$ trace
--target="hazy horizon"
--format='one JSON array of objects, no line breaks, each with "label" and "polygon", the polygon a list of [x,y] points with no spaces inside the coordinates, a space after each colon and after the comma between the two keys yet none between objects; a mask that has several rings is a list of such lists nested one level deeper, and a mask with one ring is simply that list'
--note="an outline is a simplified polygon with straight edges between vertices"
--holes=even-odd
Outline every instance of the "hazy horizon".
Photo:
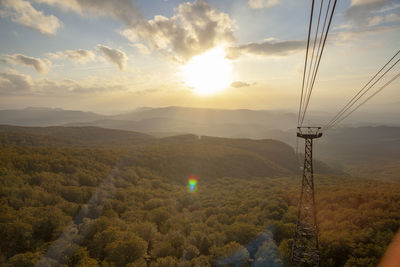
[{"label": "hazy horizon", "polygon": [[[0,109],[6,109],[33,106],[49,106],[106,113],[118,112],[144,106],[180,106],[210,108],[290,109],[298,107],[306,42],[309,5],[298,1],[280,0],[263,0],[233,1],[229,0],[165,1],[156,2],[139,0],[134,1],[118,0],[113,5],[102,2],[31,0],[1,0],[0,29],[3,35],[0,47]],[[338,3],[335,15],[313,94],[310,101],[310,109],[334,112],[344,105],[393,54],[400,45],[400,4],[398,0],[380,1],[376,0],[366,1],[346,0]],[[398,88],[400,82],[396,81],[373,99],[365,107],[379,110],[394,109],[400,95]]]}]

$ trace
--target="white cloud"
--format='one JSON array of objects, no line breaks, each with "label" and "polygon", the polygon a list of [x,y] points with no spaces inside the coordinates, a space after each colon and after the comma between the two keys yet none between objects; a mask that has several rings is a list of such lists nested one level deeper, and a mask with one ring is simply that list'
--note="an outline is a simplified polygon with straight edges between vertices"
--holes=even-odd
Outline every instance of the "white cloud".
[{"label": "white cloud", "polygon": [[130,25],[137,21],[141,16],[137,9],[134,6],[132,0],[112,0],[114,1],[106,0],[34,0],[34,1],[52,6],[56,6],[66,11],[72,11],[81,15],[109,16],[114,17],[120,20],[126,24],[126,25]]},{"label": "white cloud", "polygon": [[136,43],[132,45],[137,48],[140,52],[141,53],[145,55],[150,54],[150,51],[148,47],[140,43]]},{"label": "white cloud", "polygon": [[295,52],[303,50],[305,48],[306,42],[304,41],[299,41],[296,40],[292,41],[266,41],[262,43],[249,43],[247,44],[229,48],[227,57],[231,59],[235,59],[239,57],[243,54],[251,54],[261,56],[285,56]]},{"label": "white cloud", "polygon": [[58,18],[53,15],[45,15],[43,12],[36,9],[32,6],[30,2],[22,0],[0,0],[0,4],[2,8],[0,15],[4,17],[10,17],[12,21],[23,25],[30,28],[38,31],[44,34],[48,34],[52,35],[56,33],[59,28],[62,27],[62,22]]},{"label": "white cloud", "polygon": [[384,21],[384,17],[382,16],[373,16],[375,17],[371,17],[368,21],[368,24],[366,25],[371,26],[375,26],[380,24]]},{"label": "white cloud", "polygon": [[386,14],[385,21],[388,22],[396,22],[400,21],[400,15],[395,13],[391,13],[387,15]]},{"label": "white cloud", "polygon": [[26,92],[31,90],[33,83],[32,78],[28,75],[24,75],[19,73],[14,70],[8,70],[0,74],[0,93],[3,94],[12,94]]},{"label": "white cloud", "polygon": [[6,55],[1,57],[1,62],[14,65],[15,64],[19,64],[32,67],[37,71],[42,74],[44,74],[48,72],[50,68],[51,64],[50,60],[31,57],[20,54],[15,54],[13,55]]},{"label": "white cloud", "polygon": [[76,50],[71,50],[61,51],[54,53],[48,53],[47,56],[52,59],[56,60],[61,59],[68,59],[73,62],[81,64],[84,64],[95,59],[97,57],[96,56],[92,51],[83,49],[80,49]]},{"label": "white cloud", "polygon": [[126,92],[130,90],[129,81],[120,77],[116,78],[102,77],[87,77],[81,80],[64,79],[58,80],[53,80],[45,78],[32,79],[31,76],[19,73],[15,70],[7,70],[0,74],[0,95],[21,95],[54,96],[58,96],[60,97],[77,94],[91,94],[105,92],[109,93],[112,92]]},{"label": "white cloud", "polygon": [[248,0],[248,3],[251,8],[255,9],[259,9],[268,8],[276,5],[279,4],[279,0]]},{"label": "white cloud", "polygon": [[333,40],[338,44],[350,43],[348,42],[350,41],[358,41],[368,37],[384,33],[390,32],[399,31],[400,27],[400,26],[379,26],[377,27],[376,27],[359,28],[347,31],[340,32],[333,34],[330,35],[332,40]]},{"label": "white cloud", "polygon": [[146,42],[151,49],[167,52],[175,57],[178,61],[185,61],[196,55],[200,54],[218,45],[234,42],[233,27],[233,23],[228,14],[219,11],[211,6],[204,0],[196,0],[198,1],[180,4],[175,10],[175,14],[169,18],[159,15],[148,21],[143,20],[139,21],[127,29],[120,33],[134,43],[141,42]]},{"label": "white cloud", "polygon": [[355,22],[359,26],[374,26],[379,24],[383,21],[383,17],[375,15],[375,13],[393,4],[395,0],[352,0],[350,6],[345,13],[345,17],[347,20]]},{"label": "white cloud", "polygon": [[125,70],[127,61],[127,57],[125,53],[123,51],[116,49],[111,48],[107,46],[101,45],[97,45],[97,49],[102,53],[104,57],[112,63],[118,66],[121,71]]}]

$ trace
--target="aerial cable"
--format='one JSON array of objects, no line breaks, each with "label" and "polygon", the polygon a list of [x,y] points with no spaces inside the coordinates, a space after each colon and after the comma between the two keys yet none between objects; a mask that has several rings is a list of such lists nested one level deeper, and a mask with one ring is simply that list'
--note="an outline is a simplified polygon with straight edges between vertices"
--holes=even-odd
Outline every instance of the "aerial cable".
[{"label": "aerial cable", "polygon": [[312,1],[310,20],[309,25],[307,44],[306,54],[304,67],[303,76],[302,86],[301,95],[299,108],[298,119],[298,126],[299,126],[301,110],[302,110],[303,101],[303,97],[304,87],[305,77],[307,66],[308,52],[309,48],[310,36],[311,32],[313,15],[314,9],[314,4],[315,0]]},{"label": "aerial cable", "polygon": [[315,83],[315,79],[318,72],[319,67],[322,56],[326,42],[329,31],[331,25],[334,12],[336,7],[337,1],[338,0],[335,0],[333,5],[329,20],[329,21],[324,39],[322,46],[320,55],[318,59],[318,64],[317,62],[316,70],[314,74],[309,92],[307,99],[305,103],[305,106],[303,110],[303,113],[300,124],[301,127],[303,123],[309,103],[311,94]]},{"label": "aerial cable", "polygon": [[353,103],[351,103],[351,105],[346,108],[345,109],[339,116],[329,124],[324,127],[325,128],[331,128],[340,117],[348,110],[361,98],[378,82],[396,65],[400,60],[399,58],[388,70],[386,70],[384,74],[383,74],[370,86],[359,96],[358,96],[356,100],[353,101]]},{"label": "aerial cable", "polygon": [[[371,95],[361,103],[355,108],[346,115],[345,116],[340,118],[335,124],[336,125],[338,124],[349,116],[363,105],[380,92],[384,89],[394,81],[398,78],[400,77],[400,72],[396,75],[379,89],[374,93]],[[333,125],[329,128],[331,128],[335,125]]]},{"label": "aerial cable", "polygon": [[399,62],[399,60],[390,67],[382,76],[369,87],[367,88],[368,85],[385,69],[388,65],[400,52],[400,49],[379,71],[364,85],[361,89],[344,107],[332,118],[330,122],[325,125],[324,128],[331,128],[331,124],[332,125],[349,109],[366,93],[390,70]]},{"label": "aerial cable", "polygon": [[[320,56],[320,52],[322,41],[324,38],[325,29],[328,16],[328,13],[330,9],[331,1],[332,0],[329,0],[328,5],[326,11],[324,22],[322,29],[321,35],[319,39],[319,43],[317,51],[317,56],[315,62]],[[313,77],[315,76],[317,64],[314,64],[313,70],[312,73],[313,73],[311,77]],[[308,79],[307,81],[307,89],[308,87]],[[310,73],[309,74],[310,76]]]},{"label": "aerial cable", "polygon": [[[309,82],[310,78],[311,70],[313,67],[314,60],[315,48],[317,41],[318,36],[319,28],[321,17],[322,9],[324,0],[322,0],[321,3],[319,13],[318,20],[316,28],[316,32],[315,34],[313,46],[311,60],[309,66],[307,80],[305,90],[305,95],[307,95],[308,90],[309,86]],[[319,53],[317,53],[315,57],[315,61],[317,61],[317,58]],[[322,30],[321,37],[322,39],[323,33],[323,32]]]}]

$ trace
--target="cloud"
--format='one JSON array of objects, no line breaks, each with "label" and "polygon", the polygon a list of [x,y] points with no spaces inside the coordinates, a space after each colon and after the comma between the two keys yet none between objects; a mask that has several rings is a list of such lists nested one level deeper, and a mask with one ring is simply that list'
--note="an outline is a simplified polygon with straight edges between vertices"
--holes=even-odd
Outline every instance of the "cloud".
[{"label": "cloud", "polygon": [[386,16],[385,21],[388,22],[396,22],[400,21],[400,15],[395,13],[391,13],[387,15]]},{"label": "cloud", "polygon": [[109,16],[114,17],[120,20],[127,25],[131,25],[141,18],[140,12],[136,9],[134,5],[132,0],[112,0],[114,1],[106,0],[34,0],[38,3],[45,4],[52,6],[56,6],[66,11],[72,11],[81,15]]},{"label": "cloud", "polygon": [[349,8],[346,10],[345,15],[346,20],[355,22],[359,26],[374,26],[379,24],[383,21],[383,17],[374,14],[394,3],[394,0],[352,0]]},{"label": "cloud", "polygon": [[140,52],[140,53],[145,55],[150,54],[150,51],[148,47],[140,43],[136,43],[132,45],[137,48]]},{"label": "cloud", "polygon": [[12,94],[26,92],[31,90],[33,83],[32,78],[28,75],[26,75],[20,74],[14,70],[8,70],[8,71],[1,73],[0,74],[0,93],[3,94]]},{"label": "cloud", "polygon": [[94,50],[87,50],[83,49],[71,50],[60,51],[53,53],[47,53],[46,55],[53,60],[58,60],[67,59],[75,63],[82,64],[99,59],[103,59],[103,61],[108,61],[117,66],[121,71],[125,70],[127,62],[127,56],[123,51],[116,49],[111,48],[107,46],[98,44]]},{"label": "cloud", "polygon": [[210,6],[205,0],[196,0],[195,2],[181,3],[175,10],[175,14],[169,18],[159,15],[155,16],[152,20],[140,20],[132,26],[120,33],[134,43],[141,42],[146,42],[151,49],[165,52],[174,56],[177,61],[186,61],[195,55],[200,54],[218,45],[234,43],[233,23],[228,14],[221,12]]},{"label": "cloud", "polygon": [[251,54],[261,56],[285,56],[292,53],[303,50],[307,42],[305,41],[292,40],[294,41],[266,41],[262,43],[249,43],[247,44],[229,48],[228,51],[227,58],[231,59],[235,59],[239,57],[243,54]]},{"label": "cloud", "polygon": [[2,8],[0,15],[4,17],[10,17],[12,21],[23,25],[30,28],[38,31],[44,34],[54,35],[61,26],[62,28],[62,22],[58,18],[53,15],[45,15],[43,12],[36,9],[32,6],[30,2],[22,0],[0,0],[0,4]]},{"label": "cloud", "polygon": [[231,87],[237,88],[248,87],[252,85],[250,84],[245,82],[239,81],[234,81],[236,82],[232,82]]},{"label": "cloud", "polygon": [[44,74],[48,72],[52,62],[48,61],[50,60],[31,57],[20,54],[16,54],[12,55],[6,55],[1,58],[0,62],[1,62],[14,65],[15,64],[19,64],[32,67],[37,71],[42,74]]},{"label": "cloud", "polygon": [[132,86],[129,86],[128,79],[101,77],[90,77],[80,80],[65,79],[55,80],[44,78],[32,79],[31,76],[19,73],[15,70],[8,70],[0,74],[0,95],[26,95],[47,96],[57,96],[61,97],[79,94],[86,94],[93,95],[96,93],[109,92],[129,92]]},{"label": "cloud", "polygon": [[335,41],[339,44],[349,43],[349,41],[358,41],[362,39],[367,37],[372,36],[379,34],[396,31],[400,30],[400,25],[395,25],[391,26],[381,26],[375,27],[359,28],[351,30],[335,33],[331,35],[331,39]]},{"label": "cloud", "polygon": [[107,46],[101,45],[97,45],[97,49],[104,55],[104,57],[112,63],[118,66],[121,71],[125,70],[127,61],[127,57],[125,53],[123,51],[116,49],[111,48]]},{"label": "cloud", "polygon": [[83,49],[80,49],[76,50],[71,50],[61,51],[54,53],[48,53],[47,56],[52,59],[56,60],[61,59],[68,59],[73,62],[81,64],[84,64],[95,59],[97,57],[96,56],[92,51]]},{"label": "cloud", "polygon": [[279,4],[279,0],[248,0],[248,3],[251,8],[255,9],[259,9],[268,8],[276,5]]},{"label": "cloud", "polygon": [[368,26],[375,26],[380,24],[384,21],[384,17],[380,16],[376,16],[372,17],[368,20],[367,25]]}]

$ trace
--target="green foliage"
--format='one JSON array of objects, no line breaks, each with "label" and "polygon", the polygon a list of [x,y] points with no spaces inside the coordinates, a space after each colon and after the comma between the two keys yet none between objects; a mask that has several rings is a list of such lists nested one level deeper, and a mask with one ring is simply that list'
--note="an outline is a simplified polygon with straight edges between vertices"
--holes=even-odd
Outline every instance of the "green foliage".
[{"label": "green foliage", "polygon": [[[57,265],[74,266],[147,266],[177,266],[181,264],[187,266],[287,266],[295,227],[300,180],[289,177],[277,177],[294,173],[290,148],[275,141],[233,140],[227,139],[182,137],[154,141],[150,144],[130,148],[112,147],[107,148],[57,145],[47,146],[26,146],[4,145],[0,152],[0,266],[34,266],[41,260]],[[400,185],[340,176],[316,176],[316,199],[320,232],[321,266],[376,266],[393,236],[400,226]],[[187,192],[187,174],[199,175],[197,192]],[[60,237],[66,237],[65,229],[69,230],[65,243],[57,243]],[[52,253],[43,258],[50,248]]]},{"label": "green foliage", "polygon": [[147,247],[147,243],[142,239],[138,237],[133,234],[126,233],[123,237],[123,239],[119,238],[116,240],[107,244],[104,250],[105,251],[106,259],[117,264],[117,265],[122,266],[135,261],[141,258],[145,255]]}]

